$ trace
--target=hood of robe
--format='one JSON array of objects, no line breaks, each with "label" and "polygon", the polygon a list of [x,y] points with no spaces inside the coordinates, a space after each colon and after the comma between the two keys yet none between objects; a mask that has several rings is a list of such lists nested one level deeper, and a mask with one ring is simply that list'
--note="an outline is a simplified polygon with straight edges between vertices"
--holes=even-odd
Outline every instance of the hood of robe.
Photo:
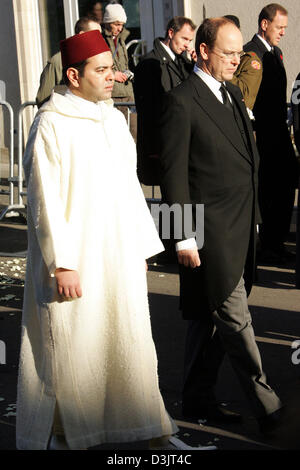
[{"label": "hood of robe", "polygon": [[91,102],[75,96],[68,92],[68,88],[64,85],[56,86],[52,92],[50,99],[40,108],[37,114],[41,114],[45,112],[54,112],[65,116],[82,119],[88,119],[101,122],[109,115],[114,107],[114,103],[112,99],[110,99],[96,103]]}]

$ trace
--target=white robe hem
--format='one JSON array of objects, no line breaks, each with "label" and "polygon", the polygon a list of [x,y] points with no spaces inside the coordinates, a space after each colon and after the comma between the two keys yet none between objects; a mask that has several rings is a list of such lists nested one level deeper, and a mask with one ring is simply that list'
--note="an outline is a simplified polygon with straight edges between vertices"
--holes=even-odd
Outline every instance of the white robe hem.
[{"label": "white robe hem", "polygon": [[[135,442],[153,439],[166,435],[162,430],[161,426],[157,425],[144,428],[140,428],[117,431],[104,431],[84,436],[83,438],[71,439],[66,438],[70,450],[83,449],[109,443],[116,443]],[[48,445],[43,442],[30,440],[25,438],[19,437],[17,441],[17,450],[46,450]],[[172,429],[170,434],[174,434],[179,431],[175,423],[171,421]]]}]

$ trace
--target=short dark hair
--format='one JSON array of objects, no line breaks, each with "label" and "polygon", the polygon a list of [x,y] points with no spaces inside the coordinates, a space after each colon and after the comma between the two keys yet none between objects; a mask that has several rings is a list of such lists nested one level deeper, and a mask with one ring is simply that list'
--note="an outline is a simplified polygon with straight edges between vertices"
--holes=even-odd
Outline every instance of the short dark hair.
[{"label": "short dark hair", "polygon": [[238,17],[234,15],[224,15],[224,18],[226,18],[230,20],[240,29],[240,22]]},{"label": "short dark hair", "polygon": [[168,31],[171,29],[176,33],[181,30],[184,25],[187,24],[191,27],[192,31],[196,29],[196,26],[191,19],[186,17],[181,16],[177,16],[173,18],[168,22],[166,29],[165,40],[168,36]]},{"label": "short dark hair", "polygon": [[84,76],[84,70],[87,63],[87,60],[85,60],[74,64],[68,65],[69,66],[63,68],[63,79],[66,86],[70,86],[70,82],[67,76],[67,73],[66,73],[69,68],[74,68],[79,71],[79,76],[82,77]]},{"label": "short dark hair", "polygon": [[266,19],[267,20],[271,22],[273,21],[277,13],[278,12],[279,12],[283,15],[287,16],[288,15],[288,11],[282,6],[279,4],[273,3],[268,5],[263,8],[259,15],[258,22],[259,29],[260,28],[262,20]]},{"label": "short dark hair", "polygon": [[213,49],[216,41],[217,35],[219,28],[227,24],[233,24],[232,21],[224,17],[218,18],[209,18],[205,19],[199,27],[197,31],[195,43],[195,49],[198,56],[199,52],[200,44],[204,43],[210,48],[208,49]]},{"label": "short dark hair", "polygon": [[80,18],[79,18],[75,25],[74,30],[75,30],[75,34],[79,34],[81,31],[85,31],[88,24],[89,23],[92,21],[98,23],[98,21],[95,17],[91,16],[84,16]]},{"label": "short dark hair", "polygon": [[84,13],[87,17],[88,16],[92,15],[93,13],[94,6],[98,3],[100,3],[104,8],[104,5],[102,4],[107,3],[99,0],[98,0],[92,0],[88,1],[84,11]]}]

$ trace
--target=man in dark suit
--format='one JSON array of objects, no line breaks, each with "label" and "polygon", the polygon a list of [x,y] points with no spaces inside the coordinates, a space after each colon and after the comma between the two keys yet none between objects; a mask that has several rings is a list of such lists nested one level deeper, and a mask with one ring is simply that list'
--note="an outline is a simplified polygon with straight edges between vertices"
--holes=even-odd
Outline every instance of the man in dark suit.
[{"label": "man in dark suit", "polygon": [[262,219],[259,232],[262,252],[260,254],[262,261],[281,263],[293,257],[286,249],[284,245],[290,230],[290,225],[295,196],[295,190],[298,179],[298,166],[286,122],[287,116],[286,94],[287,86],[286,72],[284,67],[282,51],[277,47],[279,42],[284,35],[288,24],[288,13],[285,8],[277,4],[270,4],[263,8],[259,16],[259,32],[244,47],[245,51],[254,51],[262,61],[263,67],[262,81],[256,99],[253,112],[255,118],[256,142],[260,157],[259,180],[259,201]]},{"label": "man in dark suit", "polygon": [[177,86],[190,75],[193,68],[194,62],[189,60],[186,56],[186,51],[194,52],[191,48],[191,42],[194,37],[196,26],[189,18],[179,16],[170,20],[167,26],[165,38],[155,38],[154,43],[154,49],[142,58],[135,71],[134,89],[138,120],[137,150],[138,160],[138,176],[141,182],[147,185],[160,185],[159,168],[159,122],[162,99],[164,93]]},{"label": "man in dark suit", "polygon": [[241,32],[232,22],[225,18],[205,19],[197,31],[196,42],[197,63],[192,74],[185,82],[166,94],[161,123],[161,152],[162,184],[168,205],[179,204],[183,210],[186,205],[204,204],[204,247],[198,250],[195,239],[183,239],[176,244],[178,259],[180,266],[180,298],[183,317],[189,321],[186,343],[183,397],[183,414],[187,416],[235,422],[241,416],[228,412],[217,404],[214,392],[218,371],[226,350],[262,432],[267,432],[277,425],[281,407],[280,400],[268,384],[262,368],[260,354],[256,344],[247,302],[246,287],[250,291],[254,271],[255,227],[257,220],[257,179],[258,157],[250,122],[239,88],[229,83],[240,61],[243,45]]}]

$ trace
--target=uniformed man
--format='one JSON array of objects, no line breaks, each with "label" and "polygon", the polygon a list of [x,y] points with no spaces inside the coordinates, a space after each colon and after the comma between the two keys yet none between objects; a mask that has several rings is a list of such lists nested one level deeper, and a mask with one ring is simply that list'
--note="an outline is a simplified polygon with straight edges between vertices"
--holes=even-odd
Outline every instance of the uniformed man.
[{"label": "uniformed man", "polygon": [[[240,64],[231,82],[232,83],[240,88],[242,94],[247,108],[250,119],[254,119],[252,111],[256,98],[261,83],[262,77],[262,63],[260,59],[256,53],[252,50],[246,50],[248,51],[241,57]],[[239,18],[233,15],[225,15],[224,17],[234,22],[240,30],[240,23]]]},{"label": "uniformed man", "polygon": [[231,82],[232,83],[240,88],[247,108],[248,109],[252,110],[254,105],[259,88],[261,83],[263,70],[261,61],[257,54],[253,51],[248,51],[242,56],[240,64]]}]

